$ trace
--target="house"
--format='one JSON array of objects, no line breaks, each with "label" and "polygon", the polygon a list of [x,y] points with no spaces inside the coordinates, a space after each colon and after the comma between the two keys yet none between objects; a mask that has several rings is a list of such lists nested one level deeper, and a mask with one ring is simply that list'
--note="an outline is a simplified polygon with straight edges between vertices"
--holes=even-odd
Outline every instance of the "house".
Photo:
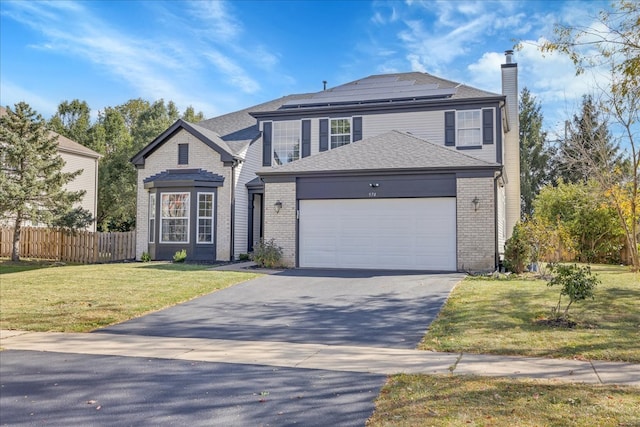
[{"label": "house", "polygon": [[179,120],[131,159],[138,169],[137,258],[147,251],[153,259],[170,259],[177,250],[187,249],[188,259],[205,261],[237,259],[241,253],[251,252],[260,239],[272,240],[283,249],[283,262],[290,267],[303,267],[452,271],[487,271],[497,267],[506,241],[520,215],[517,63],[513,62],[512,51],[506,51],[506,63],[501,66],[503,94],[491,93],[421,72],[375,75],[316,93],[292,95],[195,124]]},{"label": "house", "polygon": [[[58,153],[65,162],[62,171],[66,173],[82,170],[82,173],[73,180],[65,185],[66,191],[85,191],[85,194],[80,202],[73,207],[80,207],[90,212],[94,219],[97,214],[98,192],[98,166],[101,155],[94,151],[64,136],[60,135],[55,132],[50,132],[51,136],[57,136]],[[96,231],[96,221],[94,220],[86,229],[89,231]],[[0,106],[0,116],[6,115],[6,109]]]}]

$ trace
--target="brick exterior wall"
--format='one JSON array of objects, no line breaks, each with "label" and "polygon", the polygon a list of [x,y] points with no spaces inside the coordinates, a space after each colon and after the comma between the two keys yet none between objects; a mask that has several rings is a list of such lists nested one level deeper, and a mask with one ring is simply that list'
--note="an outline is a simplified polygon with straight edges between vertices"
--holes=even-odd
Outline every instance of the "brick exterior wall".
[{"label": "brick exterior wall", "polygon": [[[495,267],[495,221],[494,178],[457,178],[457,252],[458,256],[457,267],[459,271],[479,272],[486,271],[492,271]],[[477,212],[472,200],[477,197],[479,201]]]},{"label": "brick exterior wall", "polygon": [[[169,169],[191,169],[200,168],[223,176],[225,180],[223,186],[217,188],[216,207],[216,260],[229,260],[230,254],[230,226],[231,168],[223,166],[218,153],[186,131],[181,129],[175,136],[163,144],[147,158],[143,169],[138,169],[137,183],[136,250],[136,258],[139,260],[143,252],[148,251],[148,218],[149,192],[145,190],[143,181],[148,177]],[[178,144],[189,143],[189,163],[185,165],[178,165]],[[192,212],[191,222],[195,220]]]},{"label": "brick exterior wall", "polygon": [[[273,238],[276,244],[283,248],[283,256],[282,261],[284,266],[289,267],[296,267],[296,230],[297,220],[296,215],[297,211],[296,206],[296,182],[281,182],[279,183],[265,183],[264,230],[264,239],[267,241]],[[279,213],[275,213],[274,204],[278,201],[282,202],[282,207]]]}]

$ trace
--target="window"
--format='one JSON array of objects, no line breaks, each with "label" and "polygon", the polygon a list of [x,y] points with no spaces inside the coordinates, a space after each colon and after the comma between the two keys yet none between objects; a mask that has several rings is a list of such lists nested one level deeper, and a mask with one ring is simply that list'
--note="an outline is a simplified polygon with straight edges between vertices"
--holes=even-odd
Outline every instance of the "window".
[{"label": "window", "polygon": [[149,243],[154,243],[155,241],[156,206],[156,193],[150,193],[149,196]]},{"label": "window", "polygon": [[456,146],[482,146],[482,131],[480,110],[466,110],[457,112],[457,137]]},{"label": "window", "polygon": [[331,119],[330,126],[330,135],[331,149],[346,145],[351,142],[351,123],[350,119]]},{"label": "window", "polygon": [[197,235],[197,243],[213,243],[213,228],[214,220],[213,216],[214,212],[214,193],[198,193],[198,211],[197,222],[198,226]]},{"label": "window", "polygon": [[189,193],[165,193],[161,194],[161,243],[188,243],[189,217]]},{"label": "window", "polygon": [[189,151],[189,145],[187,144],[178,144],[178,165],[188,165]]},{"label": "window", "polygon": [[291,162],[300,158],[300,150],[301,130],[300,121],[281,121],[273,123],[273,138],[272,142],[273,148],[273,165],[281,165]]}]

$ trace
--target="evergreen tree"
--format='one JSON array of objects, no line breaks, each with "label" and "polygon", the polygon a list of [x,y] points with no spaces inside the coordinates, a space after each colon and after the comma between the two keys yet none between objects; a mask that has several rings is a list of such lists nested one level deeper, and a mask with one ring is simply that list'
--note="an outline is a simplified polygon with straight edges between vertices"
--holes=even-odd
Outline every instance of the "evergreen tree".
[{"label": "evergreen tree", "polygon": [[590,95],[584,95],[580,115],[574,115],[572,123],[567,124],[567,139],[560,145],[556,159],[558,174],[564,181],[574,183],[587,182],[594,172],[610,170],[621,161],[618,151],[618,147],[612,142],[607,123],[602,117]]},{"label": "evergreen tree", "polygon": [[23,101],[15,105],[15,112],[8,108],[5,115],[0,118],[0,157],[1,161],[0,180],[0,216],[12,220],[14,225],[12,260],[18,261],[20,257],[20,248],[21,226],[26,222],[65,225],[72,228],[86,226],[87,216],[83,209],[73,209],[73,204],[81,200],[84,191],[73,192],[65,191],[64,186],[80,174],[81,170],[70,173],[62,172],[64,162],[57,150],[57,136],[48,131],[45,121]]},{"label": "evergreen tree", "polygon": [[554,181],[549,164],[551,153],[546,144],[547,133],[542,128],[543,117],[540,104],[525,86],[521,93],[519,109],[520,135],[519,134],[520,152],[521,211],[524,218],[533,214],[533,201],[543,186]]}]

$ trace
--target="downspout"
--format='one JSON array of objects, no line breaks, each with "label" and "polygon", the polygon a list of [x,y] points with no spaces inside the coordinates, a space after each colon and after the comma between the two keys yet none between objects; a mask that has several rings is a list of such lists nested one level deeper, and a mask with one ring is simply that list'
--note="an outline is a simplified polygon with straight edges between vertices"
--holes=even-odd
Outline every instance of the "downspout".
[{"label": "downspout", "polygon": [[495,242],[494,246],[495,248],[495,255],[494,253],[495,260],[494,264],[497,272],[499,272],[500,268],[499,249],[498,250],[499,244],[498,238],[499,234],[498,227],[499,226],[498,217],[498,180],[503,177],[504,168],[503,164],[500,168],[499,172],[494,178],[494,224],[495,222],[494,228],[495,232],[494,236]]},{"label": "downspout", "polygon": [[231,178],[232,186],[231,184],[230,205],[230,250],[229,261],[233,261],[235,248],[234,249],[235,231],[235,190],[236,184],[235,169],[239,164],[241,160],[235,158],[231,166]]}]

